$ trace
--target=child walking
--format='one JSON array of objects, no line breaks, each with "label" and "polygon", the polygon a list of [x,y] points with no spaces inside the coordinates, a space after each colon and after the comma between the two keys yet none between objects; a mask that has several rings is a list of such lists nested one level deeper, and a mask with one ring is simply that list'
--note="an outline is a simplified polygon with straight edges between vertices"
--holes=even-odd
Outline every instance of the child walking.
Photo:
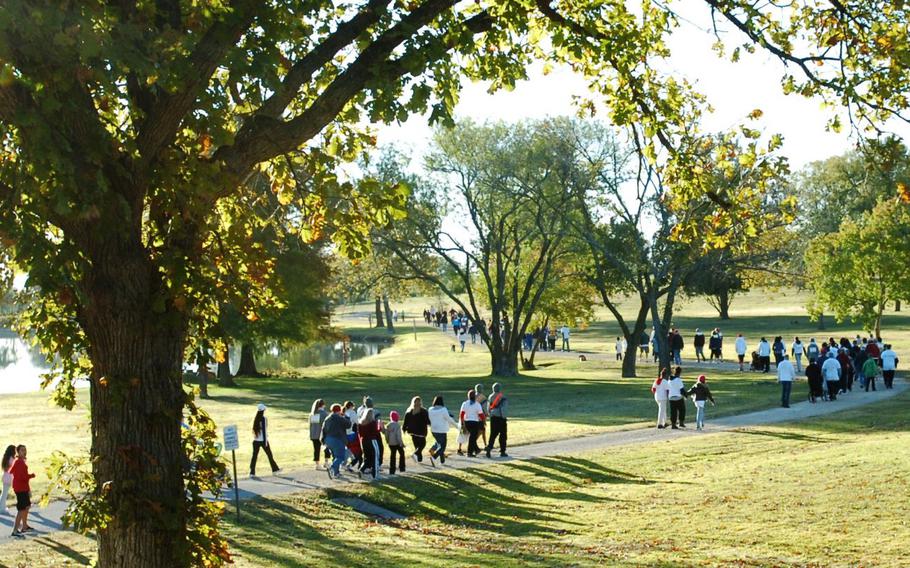
[{"label": "child walking", "polygon": [[35,530],[28,525],[28,516],[31,504],[30,497],[30,479],[34,478],[35,474],[29,472],[26,461],[27,455],[27,449],[25,445],[20,445],[16,448],[17,452],[17,457],[10,469],[12,476],[12,486],[16,496],[16,501],[17,515],[15,519],[12,534],[13,537],[22,537],[26,533]]},{"label": "child walking", "polygon": [[405,466],[404,447],[401,426],[399,422],[399,413],[396,411],[390,411],[390,418],[391,422],[385,428],[386,441],[390,450],[389,465],[389,473],[393,476],[396,472],[396,454],[398,457],[397,465],[400,472],[405,472]]},{"label": "child walking", "polygon": [[705,375],[700,375],[697,380],[696,384],[685,393],[687,397],[694,395],[696,410],[696,430],[704,430],[705,405],[707,400],[710,400],[712,406],[716,406],[715,400],[706,384],[706,379]]}]

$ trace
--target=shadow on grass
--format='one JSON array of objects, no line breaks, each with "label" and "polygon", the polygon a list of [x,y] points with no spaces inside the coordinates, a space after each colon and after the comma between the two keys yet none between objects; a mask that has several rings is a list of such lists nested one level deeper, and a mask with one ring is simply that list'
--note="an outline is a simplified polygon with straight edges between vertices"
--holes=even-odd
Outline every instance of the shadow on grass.
[{"label": "shadow on grass", "polygon": [[775,431],[751,429],[736,430],[737,434],[742,434],[765,437],[775,438],[792,441],[800,441],[824,444],[833,442],[834,440],[791,431],[785,431],[779,430]]},{"label": "shadow on grass", "polygon": [[32,540],[33,542],[48,548],[54,552],[75,562],[80,565],[88,565],[92,559],[78,551],[50,537],[43,536]]}]

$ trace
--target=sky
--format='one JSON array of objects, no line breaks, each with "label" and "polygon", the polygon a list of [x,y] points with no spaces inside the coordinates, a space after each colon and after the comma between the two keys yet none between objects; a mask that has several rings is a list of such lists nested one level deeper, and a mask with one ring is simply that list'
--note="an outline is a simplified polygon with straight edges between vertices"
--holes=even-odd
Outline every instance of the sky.
[{"label": "sky", "polygon": [[[706,95],[715,112],[704,119],[702,131],[719,131],[741,123],[753,109],[761,109],[764,114],[760,120],[749,125],[770,134],[779,133],[784,136],[783,154],[788,157],[794,170],[812,162],[846,152],[856,144],[847,127],[840,133],[827,132],[824,127],[833,114],[831,109],[822,109],[820,100],[813,100],[797,95],[783,95],[779,81],[786,71],[783,63],[760,50],[754,54],[744,54],[739,64],[721,60],[711,48],[717,37],[707,28],[710,24],[709,13],[702,3],[689,3],[683,6],[681,26],[668,38],[672,56],[666,63],[665,69],[690,80],[698,91]],[[480,121],[500,119],[508,121],[574,114],[572,95],[589,96],[584,80],[567,69],[557,69],[544,76],[538,66],[529,70],[530,78],[510,92],[487,93],[487,84],[467,83],[455,112],[458,117]],[[403,146],[419,156],[432,134],[424,116],[414,116],[404,124],[381,127],[378,132],[379,143]],[[722,35],[730,49],[743,42],[743,35],[729,30]],[[893,123],[892,129],[898,134],[910,139],[910,127]]]}]

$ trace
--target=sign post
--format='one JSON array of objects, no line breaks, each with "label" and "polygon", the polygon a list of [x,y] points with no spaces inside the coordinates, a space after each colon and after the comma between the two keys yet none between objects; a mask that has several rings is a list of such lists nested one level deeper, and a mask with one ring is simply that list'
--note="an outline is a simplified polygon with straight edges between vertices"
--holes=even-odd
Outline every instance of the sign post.
[{"label": "sign post", "polygon": [[230,450],[232,455],[233,475],[233,481],[235,497],[235,501],[238,523],[240,519],[240,512],[239,491],[237,473],[235,452],[239,447],[239,443],[236,425],[228,425],[223,428],[224,444],[224,450]]}]

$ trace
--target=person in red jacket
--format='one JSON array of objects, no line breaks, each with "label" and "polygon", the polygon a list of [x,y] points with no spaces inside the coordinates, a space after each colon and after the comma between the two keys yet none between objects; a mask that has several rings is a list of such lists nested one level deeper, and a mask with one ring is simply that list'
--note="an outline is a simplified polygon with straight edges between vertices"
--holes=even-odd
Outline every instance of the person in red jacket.
[{"label": "person in red jacket", "polygon": [[14,524],[12,535],[14,537],[21,537],[25,533],[35,530],[27,524],[28,515],[31,504],[30,497],[30,479],[34,478],[35,474],[29,473],[26,461],[27,453],[27,447],[21,444],[17,448],[17,458],[9,470],[13,477],[12,486],[16,496],[17,515]]}]

